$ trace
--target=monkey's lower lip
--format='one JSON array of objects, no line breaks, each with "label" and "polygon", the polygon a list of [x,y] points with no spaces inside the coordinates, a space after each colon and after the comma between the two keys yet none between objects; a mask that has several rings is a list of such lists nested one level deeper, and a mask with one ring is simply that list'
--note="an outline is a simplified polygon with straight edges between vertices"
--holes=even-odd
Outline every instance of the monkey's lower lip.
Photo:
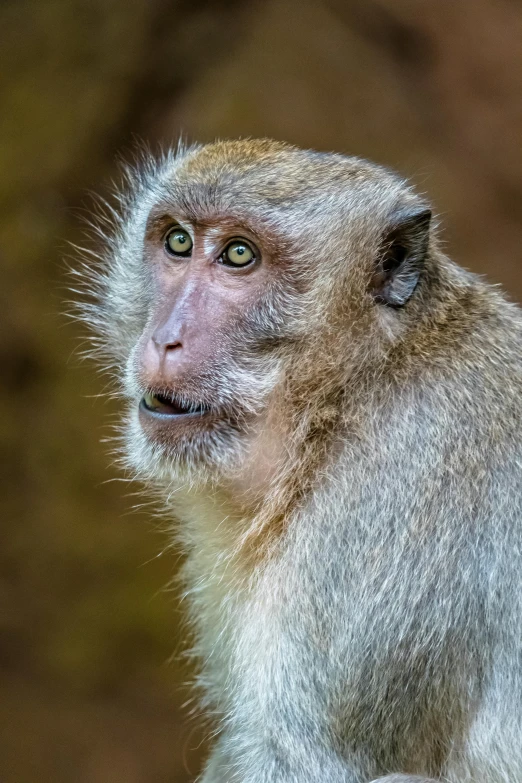
[{"label": "monkey's lower lip", "polygon": [[173,418],[181,417],[185,418],[190,417],[200,417],[208,411],[204,406],[198,405],[192,405],[189,407],[185,407],[172,401],[166,395],[146,393],[142,398],[140,404],[140,409],[149,415]]}]

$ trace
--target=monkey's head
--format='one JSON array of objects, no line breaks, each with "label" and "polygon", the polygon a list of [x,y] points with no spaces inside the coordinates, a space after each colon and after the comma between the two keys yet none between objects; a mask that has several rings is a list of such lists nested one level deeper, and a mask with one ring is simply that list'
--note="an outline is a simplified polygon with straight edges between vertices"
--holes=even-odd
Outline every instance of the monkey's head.
[{"label": "monkey's head", "polygon": [[115,369],[127,402],[126,430],[132,464],[148,477],[214,477],[236,471],[265,422],[277,420],[280,439],[291,438],[302,421],[313,421],[310,411],[328,407],[330,420],[352,378],[367,362],[380,360],[389,346],[402,339],[415,321],[415,300],[421,298],[427,266],[430,212],[422,201],[395,175],[358,159],[306,151],[268,140],[242,140],[197,146],[151,161],[129,175],[129,186],[109,239],[104,270],[96,274],[96,300],[88,312],[106,361]]}]

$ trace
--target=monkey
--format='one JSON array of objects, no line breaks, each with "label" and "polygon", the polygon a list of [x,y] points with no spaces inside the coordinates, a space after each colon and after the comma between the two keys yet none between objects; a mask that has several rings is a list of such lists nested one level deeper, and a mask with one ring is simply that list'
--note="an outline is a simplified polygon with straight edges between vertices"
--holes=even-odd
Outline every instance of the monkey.
[{"label": "monkey", "polygon": [[512,783],[522,780],[522,319],[520,309],[492,285],[446,258],[430,204],[396,173],[356,157],[305,150],[269,139],[244,139],[181,147],[130,168],[99,257],[87,270],[89,293],[81,314],[92,328],[91,349],[115,377],[121,406],[123,464],[155,493],[174,522],[175,537],[186,556],[183,572],[203,709],[217,720],[216,742],[200,778],[201,783]]}]

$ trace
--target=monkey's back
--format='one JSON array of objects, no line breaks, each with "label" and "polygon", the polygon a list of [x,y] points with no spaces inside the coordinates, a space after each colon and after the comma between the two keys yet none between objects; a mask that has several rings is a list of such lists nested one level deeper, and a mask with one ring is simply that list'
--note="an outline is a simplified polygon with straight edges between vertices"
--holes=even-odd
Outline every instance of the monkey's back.
[{"label": "monkey's back", "polygon": [[[281,593],[276,603],[298,642],[287,654],[301,655],[300,670],[313,649],[323,659],[317,684],[325,710],[335,711],[335,723],[347,754],[366,752],[381,770],[422,769],[428,774],[469,775],[475,753],[488,780],[487,766],[511,740],[521,748],[522,649],[522,312],[488,285],[450,265],[455,309],[445,311],[440,350],[425,352],[432,335],[410,355],[408,365],[387,378],[384,392],[373,391],[359,409],[352,403],[348,406],[347,425],[355,435],[341,436],[343,451],[309,506],[290,523],[281,563],[269,572],[272,581],[278,573]],[[490,707],[504,701],[504,727],[491,722],[483,736]],[[516,755],[510,775],[520,771]],[[291,684],[291,693],[299,693],[299,685]],[[291,624],[299,616],[300,627]]]}]

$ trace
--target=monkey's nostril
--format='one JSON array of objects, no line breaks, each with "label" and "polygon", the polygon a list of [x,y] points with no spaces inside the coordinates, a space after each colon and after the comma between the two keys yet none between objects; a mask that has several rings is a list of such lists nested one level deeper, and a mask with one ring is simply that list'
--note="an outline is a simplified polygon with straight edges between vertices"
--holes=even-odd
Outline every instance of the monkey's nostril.
[{"label": "monkey's nostril", "polygon": [[156,351],[160,355],[162,355],[175,350],[182,348],[182,343],[176,339],[169,341],[161,338],[157,336],[153,335],[151,339]]}]

